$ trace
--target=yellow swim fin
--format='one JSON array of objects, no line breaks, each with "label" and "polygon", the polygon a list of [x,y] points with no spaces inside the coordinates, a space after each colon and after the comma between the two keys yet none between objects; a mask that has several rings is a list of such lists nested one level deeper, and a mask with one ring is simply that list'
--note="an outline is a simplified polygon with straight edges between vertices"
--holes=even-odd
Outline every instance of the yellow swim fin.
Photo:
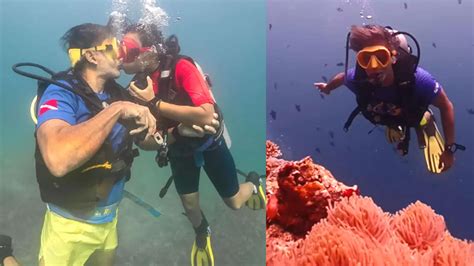
[{"label": "yellow swim fin", "polygon": [[207,235],[196,235],[196,239],[193,245],[191,255],[191,265],[194,266],[214,266],[214,259],[210,238],[210,234],[205,234]]},{"label": "yellow swim fin", "polygon": [[421,131],[422,131],[424,143],[425,144],[423,149],[427,168],[429,172],[438,174],[442,172],[444,165],[439,166],[440,161],[440,157],[444,150],[444,146],[445,144],[444,139],[439,131],[434,119],[430,119],[432,120],[424,126]]},{"label": "yellow swim fin", "polygon": [[261,184],[261,179],[259,175],[255,172],[251,172],[247,175],[246,180],[247,182],[251,182],[255,185],[256,189],[249,199],[245,203],[248,208],[255,210],[265,209],[266,208],[266,204],[267,202],[265,192],[262,185]]},{"label": "yellow swim fin", "polygon": [[194,228],[196,235],[195,240],[192,247],[191,256],[191,266],[214,266],[214,258],[211,243],[211,231],[208,223],[203,213],[202,214],[202,220],[201,224],[198,228]]}]

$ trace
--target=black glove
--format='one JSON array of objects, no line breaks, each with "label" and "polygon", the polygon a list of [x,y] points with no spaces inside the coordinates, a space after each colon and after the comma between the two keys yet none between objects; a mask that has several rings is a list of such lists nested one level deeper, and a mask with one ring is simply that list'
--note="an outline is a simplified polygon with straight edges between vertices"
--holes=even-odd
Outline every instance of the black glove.
[{"label": "black glove", "polygon": [[13,249],[12,248],[12,240],[10,236],[2,235],[0,235],[0,264],[3,264],[3,260],[7,257],[12,256]]}]

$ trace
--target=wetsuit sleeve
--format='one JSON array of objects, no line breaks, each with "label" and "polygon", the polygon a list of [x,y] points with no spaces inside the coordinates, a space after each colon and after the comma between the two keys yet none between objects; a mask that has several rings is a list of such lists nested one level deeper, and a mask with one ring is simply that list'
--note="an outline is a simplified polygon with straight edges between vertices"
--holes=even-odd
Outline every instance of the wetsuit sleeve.
[{"label": "wetsuit sleeve", "polygon": [[435,97],[439,94],[442,89],[441,85],[437,82],[431,74],[425,70],[421,68],[417,68],[415,75],[415,93],[418,98],[425,104],[431,104]]},{"label": "wetsuit sleeve", "polygon": [[74,126],[77,122],[75,111],[78,107],[77,98],[73,93],[66,90],[56,85],[52,85],[48,86],[45,91],[40,100],[37,104],[37,112],[38,120],[37,129],[45,122],[52,119],[59,119],[64,121]]},{"label": "wetsuit sleeve", "polygon": [[355,72],[355,68],[351,68],[347,70],[347,75],[344,80],[344,85],[355,94],[357,94],[358,91],[356,86],[355,85],[354,78]]},{"label": "wetsuit sleeve", "polygon": [[199,71],[194,65],[194,64],[184,59],[182,59],[177,62],[175,76],[177,84],[179,89],[184,89],[189,96],[191,100],[195,106],[200,106],[206,103],[215,104],[210,94],[210,92],[206,82]]}]

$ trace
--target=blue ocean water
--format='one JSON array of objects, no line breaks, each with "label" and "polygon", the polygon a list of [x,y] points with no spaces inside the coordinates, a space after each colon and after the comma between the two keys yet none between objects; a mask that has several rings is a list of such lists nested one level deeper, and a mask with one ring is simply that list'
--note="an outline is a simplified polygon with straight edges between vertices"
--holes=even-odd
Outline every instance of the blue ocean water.
[{"label": "blue ocean water", "polygon": [[[40,233],[45,207],[41,201],[35,177],[33,156],[34,148],[33,124],[29,116],[29,105],[37,90],[35,81],[18,76],[12,72],[11,67],[14,63],[28,61],[42,64],[56,71],[64,70],[69,64],[66,52],[60,47],[59,39],[70,27],[87,22],[105,24],[111,11],[112,1],[0,0],[0,215],[0,234],[10,234],[13,238],[16,257],[25,265],[36,265]],[[171,18],[169,27],[165,28],[165,35],[174,33],[179,37],[183,53],[193,57],[213,79],[214,94],[224,113],[227,126],[232,138],[232,153],[239,169],[264,173],[265,157],[265,40],[266,10],[264,1],[229,1],[223,6],[218,0],[194,1],[164,1],[157,1]],[[159,170],[154,161],[154,153],[142,152],[133,167],[133,178],[125,187],[161,211],[162,216],[157,219],[152,217],[144,210],[125,199],[121,205],[119,219],[119,246],[117,254],[117,265],[188,265],[191,246],[194,240],[194,233],[186,217],[182,215],[182,207],[173,185],[164,199],[158,199],[158,193],[170,174],[169,168]],[[201,176],[200,195],[201,205],[211,225],[213,232],[213,247],[217,265],[263,265],[265,260],[265,213],[246,209],[234,211],[227,208],[203,172]],[[134,11],[143,1],[125,1]],[[126,85],[131,77],[124,75],[120,78],[121,85]]]},{"label": "blue ocean water", "polygon": [[[279,1],[269,0],[267,7],[268,16],[267,35],[267,138],[279,144],[286,159],[298,160],[309,154],[318,163],[331,170],[335,177],[349,185],[357,184],[363,195],[371,196],[385,211],[395,212],[418,200],[430,205],[437,213],[443,215],[451,233],[458,238],[474,239],[474,166],[474,142],[473,138],[474,116],[466,111],[474,106],[473,77],[473,1],[440,1],[383,0],[377,1],[362,0]],[[422,154],[418,149],[414,132],[409,155],[403,158],[396,154],[386,140],[382,128],[375,129],[371,134],[366,134],[374,126],[358,115],[348,133],[342,130],[344,123],[356,104],[354,95],[345,87],[341,87],[322,99],[312,83],[323,82],[323,75],[329,79],[336,74],[344,71],[344,67],[336,65],[345,61],[345,40],[351,24],[374,23],[391,26],[396,29],[409,32],[416,37],[421,46],[421,66],[430,72],[442,85],[455,107],[456,141],[466,146],[468,151],[456,153],[455,166],[443,175],[432,175],[427,172]],[[349,68],[355,65],[354,54],[351,50]],[[439,112],[435,110],[436,114],[440,122]],[[272,110],[277,118],[272,119]],[[362,9],[364,18],[359,14]]]}]

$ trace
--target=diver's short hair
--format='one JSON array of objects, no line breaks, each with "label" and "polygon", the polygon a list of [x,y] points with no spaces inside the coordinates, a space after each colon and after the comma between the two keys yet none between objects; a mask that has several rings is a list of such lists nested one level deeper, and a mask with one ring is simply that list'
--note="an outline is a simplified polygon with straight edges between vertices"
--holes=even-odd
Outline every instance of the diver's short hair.
[{"label": "diver's short hair", "polygon": [[394,36],[386,29],[382,26],[378,25],[366,25],[362,26],[358,25],[352,25],[351,28],[350,41],[349,39],[351,49],[357,52],[368,46],[378,45],[380,44],[387,45],[390,50],[393,50],[398,48],[400,44],[399,40]]},{"label": "diver's short hair", "polygon": [[107,26],[96,24],[90,23],[86,23],[70,28],[61,38],[62,44],[65,49],[78,48],[84,49],[93,47],[101,44],[105,40],[109,38],[113,35],[111,28]]},{"label": "diver's short hair", "polygon": [[164,38],[162,33],[161,31],[156,25],[152,24],[131,24],[125,29],[124,33],[137,33],[139,37],[140,41],[144,47],[159,46],[164,43]]}]

